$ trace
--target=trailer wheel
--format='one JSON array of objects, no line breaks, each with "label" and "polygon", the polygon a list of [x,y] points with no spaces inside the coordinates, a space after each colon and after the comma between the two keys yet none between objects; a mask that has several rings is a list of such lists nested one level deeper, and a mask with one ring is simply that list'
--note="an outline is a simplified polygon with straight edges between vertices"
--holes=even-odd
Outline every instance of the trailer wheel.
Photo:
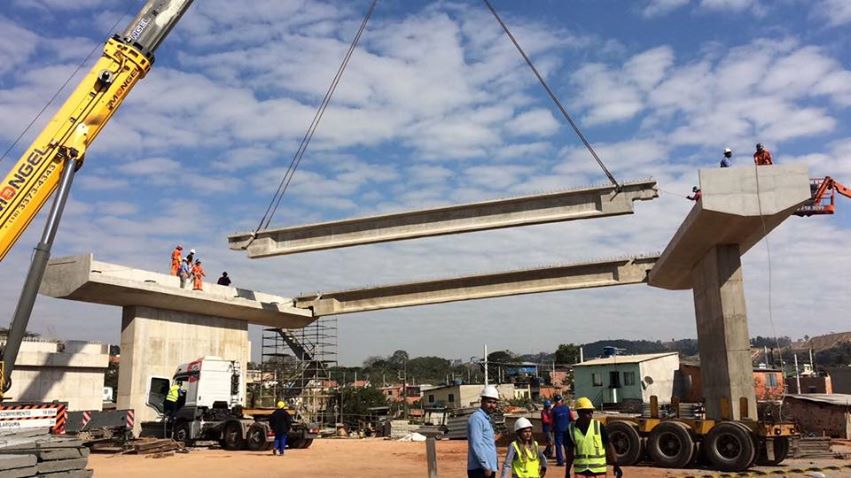
[{"label": "trailer wheel", "polygon": [[187,447],[192,445],[190,422],[182,421],[175,425],[173,431],[172,438],[176,441],[181,442]]},{"label": "trailer wheel", "polygon": [[763,465],[774,466],[780,464],[788,455],[790,448],[790,440],[786,437],[778,437],[773,439],[774,459],[770,460],[768,459],[767,446],[767,441],[762,440],[759,447],[760,449],[757,454],[756,463],[758,465]]},{"label": "trailer wheel", "polygon": [[312,444],[313,443],[313,439],[303,439],[302,443],[300,447],[301,449],[305,449],[309,448]]},{"label": "trailer wheel", "polygon": [[249,450],[254,451],[263,451],[267,449],[267,442],[266,438],[267,434],[265,428],[261,426],[253,426],[249,428],[246,437],[246,445]]},{"label": "trailer wheel", "polygon": [[288,439],[287,444],[287,448],[294,449],[296,449],[305,448],[304,444],[306,441],[303,437],[299,436],[299,437],[292,440]]},{"label": "trailer wheel", "polygon": [[659,466],[667,468],[682,468],[691,463],[695,452],[695,444],[688,427],[683,423],[672,421],[667,421],[659,424],[651,431],[647,443],[647,450],[654,463]]},{"label": "trailer wheel", "polygon": [[704,441],[704,448],[706,456],[709,462],[720,471],[745,471],[754,460],[756,451],[754,441],[749,430],[744,426],[734,422],[722,422],[713,427],[707,435]]},{"label": "trailer wheel", "polygon": [[619,421],[608,422],[606,426],[609,442],[613,445],[615,454],[615,460],[618,465],[623,466],[629,466],[633,465],[639,461],[644,453],[642,440],[635,425],[631,423]]},{"label": "trailer wheel", "polygon": [[222,448],[229,450],[238,450],[243,449],[244,441],[242,435],[242,428],[240,424],[236,422],[226,423],[223,431],[222,440]]}]

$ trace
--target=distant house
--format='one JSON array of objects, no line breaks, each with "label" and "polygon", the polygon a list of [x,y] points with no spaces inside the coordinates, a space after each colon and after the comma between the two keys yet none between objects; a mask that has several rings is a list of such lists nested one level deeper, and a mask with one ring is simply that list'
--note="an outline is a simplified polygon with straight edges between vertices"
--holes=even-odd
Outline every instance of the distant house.
[{"label": "distant house", "polygon": [[[442,386],[423,391],[421,402],[424,407],[433,407],[462,408],[476,406],[480,403],[480,394],[484,386],[481,384],[455,384]],[[508,400],[516,398],[516,392],[514,384],[496,384],[497,389],[502,400]],[[528,394],[528,387],[524,391]]]},{"label": "distant house", "polygon": [[633,355],[619,355],[591,360],[574,365],[574,397],[587,397],[598,406],[605,404],[609,405],[622,403],[624,400],[648,402],[651,395],[656,395],[661,403],[669,403],[673,392],[674,374],[679,367],[679,360],[677,352]]},{"label": "distant house", "polygon": [[[700,365],[693,363],[682,363],[676,375],[674,393],[682,402],[697,403],[703,401],[704,395],[700,370]],[[779,400],[784,393],[785,382],[782,370],[766,368],[754,368],[753,373],[753,380],[756,399],[760,401]]]},{"label": "distant house", "polygon": [[382,387],[380,389],[388,401],[393,402],[399,402],[406,401],[410,404],[412,404],[419,400],[421,395],[420,387],[415,385],[408,385],[406,388],[406,393],[403,394],[403,386],[399,384]]},{"label": "distant house", "polygon": [[790,415],[803,432],[845,439],[851,439],[851,395],[839,394],[806,394],[802,395],[786,395],[784,402],[784,412]]},{"label": "distant house", "polygon": [[831,378],[831,382],[833,393],[851,394],[851,366],[847,366],[843,367],[829,367],[827,370]]},{"label": "distant house", "polygon": [[[832,378],[830,375],[824,376],[802,376],[796,379],[794,374],[787,379],[788,383],[788,393],[793,394],[809,394],[813,393],[818,394],[829,394],[833,393]],[[800,390],[798,390],[798,382],[800,382]]]}]

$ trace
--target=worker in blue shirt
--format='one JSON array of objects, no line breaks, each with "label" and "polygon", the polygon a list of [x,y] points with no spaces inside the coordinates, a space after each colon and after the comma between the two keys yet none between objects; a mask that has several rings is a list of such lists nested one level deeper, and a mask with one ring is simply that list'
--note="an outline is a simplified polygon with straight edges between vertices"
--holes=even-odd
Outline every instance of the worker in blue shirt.
[{"label": "worker in blue shirt", "polygon": [[556,405],[552,408],[553,426],[553,431],[555,440],[556,462],[556,466],[564,466],[565,461],[564,456],[564,450],[563,446],[566,433],[572,420],[569,407],[565,404],[562,395],[556,395],[554,398]]},{"label": "worker in blue shirt", "polygon": [[495,386],[487,385],[480,394],[481,400],[480,409],[473,413],[468,420],[467,426],[468,446],[468,457],[467,474],[468,478],[495,477],[498,469],[498,460],[495,441],[495,435],[490,417],[497,409],[499,398],[498,392]]},{"label": "worker in blue shirt", "polygon": [[720,163],[720,167],[722,168],[731,167],[732,165],[732,151],[730,148],[726,148]]}]

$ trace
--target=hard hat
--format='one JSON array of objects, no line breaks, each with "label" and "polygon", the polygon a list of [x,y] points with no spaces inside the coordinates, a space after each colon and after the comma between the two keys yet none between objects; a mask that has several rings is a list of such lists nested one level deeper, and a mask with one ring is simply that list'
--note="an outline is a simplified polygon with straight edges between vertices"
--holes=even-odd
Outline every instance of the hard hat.
[{"label": "hard hat", "polygon": [[515,422],[514,427],[514,432],[517,432],[523,429],[529,428],[533,427],[532,423],[526,418],[525,417],[521,417]]},{"label": "hard hat", "polygon": [[489,398],[499,400],[499,395],[496,387],[492,385],[486,385],[482,390],[480,394],[480,398]]},{"label": "hard hat", "polygon": [[176,247],[177,249],[182,250],[183,248],[184,247],[180,244],[179,243]]},{"label": "hard hat", "polygon": [[560,395],[558,394],[553,397],[556,402],[559,402],[563,400],[563,397]]},{"label": "hard hat", "polygon": [[724,152],[725,154],[728,153],[732,153],[732,150],[729,148],[725,148]]},{"label": "hard hat", "polygon": [[696,192],[700,189],[696,186],[693,186],[692,191],[692,192]]},{"label": "hard hat", "polygon": [[196,251],[193,249],[191,249],[190,252],[191,254],[195,254]]},{"label": "hard hat", "polygon": [[550,400],[545,400],[543,403],[544,407],[550,407],[552,404]]},{"label": "hard hat", "polygon": [[761,143],[757,143],[756,145],[756,149],[759,150],[764,148],[763,144]]},{"label": "hard hat", "polygon": [[276,405],[278,409],[284,409],[286,405],[284,401],[278,401]]},{"label": "hard hat", "polygon": [[594,410],[595,408],[591,400],[586,397],[581,397],[576,400],[574,409],[579,410]]}]

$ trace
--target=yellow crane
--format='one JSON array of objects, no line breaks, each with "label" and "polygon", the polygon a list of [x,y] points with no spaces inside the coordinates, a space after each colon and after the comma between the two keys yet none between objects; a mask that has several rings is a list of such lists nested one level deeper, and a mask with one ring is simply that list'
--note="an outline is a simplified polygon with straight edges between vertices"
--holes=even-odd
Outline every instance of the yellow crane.
[{"label": "yellow crane", "polygon": [[9,330],[0,365],[0,401],[11,385],[11,373],[30,317],[37,292],[50,256],[50,251],[75,172],[82,166],[87,148],[98,135],[133,88],[149,71],[154,60],[154,53],[194,0],[148,0],[124,31],[107,40],[102,55],[47,125],[12,168],[0,185],[0,261],[4,258],[52,194],[58,188],[41,240],[36,248],[28,274]]}]

